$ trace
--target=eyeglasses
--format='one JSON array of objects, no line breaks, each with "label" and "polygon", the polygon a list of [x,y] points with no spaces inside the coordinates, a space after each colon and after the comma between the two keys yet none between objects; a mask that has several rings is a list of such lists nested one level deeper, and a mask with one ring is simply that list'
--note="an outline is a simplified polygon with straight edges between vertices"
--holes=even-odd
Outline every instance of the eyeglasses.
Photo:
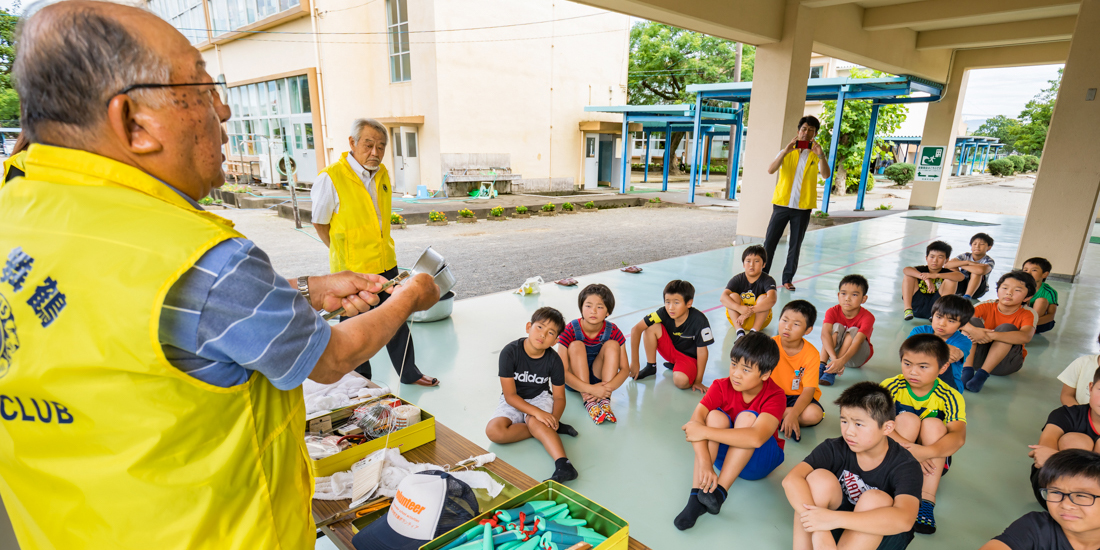
[{"label": "eyeglasses", "polygon": [[1066,493],[1045,488],[1040,489],[1041,496],[1048,502],[1062,502],[1067,496],[1073,504],[1080,506],[1092,506],[1100,496],[1087,493],[1073,492],[1075,493]]},{"label": "eyeglasses", "polygon": [[224,79],[224,76],[220,76],[212,82],[178,83],[169,83],[165,84],[159,83],[155,83],[137,84],[131,85],[112,95],[112,98],[118,95],[123,95],[137,89],[149,89],[179,87],[202,86],[212,86],[223,104],[228,104],[228,86]]}]

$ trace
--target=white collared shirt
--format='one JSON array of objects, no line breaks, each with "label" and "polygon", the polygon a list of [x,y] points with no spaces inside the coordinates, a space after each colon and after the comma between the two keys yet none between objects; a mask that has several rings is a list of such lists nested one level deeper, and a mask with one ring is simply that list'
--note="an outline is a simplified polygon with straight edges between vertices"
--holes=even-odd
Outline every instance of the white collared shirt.
[{"label": "white collared shirt", "polygon": [[[328,172],[322,172],[316,177],[310,192],[310,196],[312,203],[312,209],[311,213],[312,223],[321,224],[329,224],[333,214],[338,212],[340,207],[339,198]],[[382,222],[382,214],[378,209],[378,200],[376,186],[373,180],[378,171],[377,169],[373,171],[366,169],[357,162],[353,155],[349,153],[345,158],[352,169],[359,177],[371,197],[380,226]]]}]

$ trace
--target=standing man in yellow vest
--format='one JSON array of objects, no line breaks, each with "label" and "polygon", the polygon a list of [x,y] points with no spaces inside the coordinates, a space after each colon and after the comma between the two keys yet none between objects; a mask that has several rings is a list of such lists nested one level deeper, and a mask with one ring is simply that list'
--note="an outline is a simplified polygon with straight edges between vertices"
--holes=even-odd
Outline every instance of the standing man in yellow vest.
[{"label": "standing man in yellow vest", "polygon": [[[343,153],[339,160],[327,167],[318,174],[311,189],[311,220],[321,239],[329,247],[330,267],[333,273],[348,270],[359,273],[378,274],[389,280],[398,275],[394,240],[390,233],[392,190],[387,170],[381,163],[387,144],[387,129],[374,119],[361,119],[353,121],[349,138],[350,152]],[[423,386],[438,386],[439,380],[422,374],[415,363],[415,352],[409,328],[403,324],[387,346],[389,357],[403,384],[415,384]],[[372,377],[371,363],[367,360],[355,370],[368,378]],[[380,298],[383,303],[387,300],[384,293]]]},{"label": "standing man in yellow vest", "polygon": [[768,174],[780,173],[773,195],[773,211],[765,237],[765,247],[767,255],[764,271],[770,274],[777,246],[789,222],[790,226],[786,263],[782,276],[782,286],[789,291],[794,291],[793,278],[797,268],[801,245],[809,224],[811,212],[816,203],[816,188],[819,174],[822,179],[828,179],[830,170],[822,149],[815,140],[820,127],[820,121],[811,115],[800,118],[797,134],[786,147],[779,152],[768,168]]},{"label": "standing man in yellow vest", "polygon": [[343,307],[354,316],[377,304],[381,278],[351,273],[288,280],[276,274],[264,253],[233,229],[233,223],[202,210],[196,201],[224,182],[222,144],[228,141],[221,125],[232,115],[198,51],[176,29],[149,12],[119,4],[71,0],[23,14],[13,75],[22,101],[22,124],[30,143],[23,175],[0,190],[0,493],[21,549],[304,549],[316,544],[310,505],[313,487],[304,443],[305,411],[300,385],[307,377],[320,383],[334,383],[382,347],[411,312],[432,306],[439,290],[426,274],[394,292],[386,304],[330,329],[315,310]]}]

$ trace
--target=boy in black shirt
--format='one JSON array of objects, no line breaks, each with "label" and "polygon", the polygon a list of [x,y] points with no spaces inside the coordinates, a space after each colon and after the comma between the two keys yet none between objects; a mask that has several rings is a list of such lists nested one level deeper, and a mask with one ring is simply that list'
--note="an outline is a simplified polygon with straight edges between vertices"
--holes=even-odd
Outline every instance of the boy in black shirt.
[{"label": "boy in black shirt", "polygon": [[1049,512],[1033,512],[1026,514],[1011,524],[1003,533],[981,547],[981,550],[1067,550],[1100,548],[1100,506],[1095,502],[1100,496],[1100,454],[1078,449],[1071,449],[1052,454],[1040,471],[1039,480],[1042,495],[1048,504]]},{"label": "boy in black shirt", "polygon": [[915,318],[930,319],[932,314],[931,309],[935,302],[942,296],[954,294],[959,284],[965,277],[962,273],[945,267],[952,250],[951,246],[942,241],[934,241],[926,247],[926,265],[903,268],[902,294],[905,321]]},{"label": "boy in black shirt", "polygon": [[562,314],[549,306],[537,309],[526,327],[527,335],[507,345],[500,353],[498,372],[502,389],[499,405],[486,427],[486,436],[495,443],[508,444],[535,437],[555,461],[555,471],[549,479],[559,482],[571,481],[578,477],[578,473],[567,457],[559,434],[577,435],[576,429],[559,421],[566,404],[564,385],[564,365],[557,353],[547,352],[555,343],[565,324]]},{"label": "boy in black shirt", "polygon": [[777,301],[776,283],[773,278],[763,271],[767,254],[763,246],[754,245],[747,248],[742,255],[744,272],[733,277],[720,297],[720,301],[726,308],[726,316],[736,330],[738,339],[745,334],[745,327],[755,331],[761,330],[768,325],[773,316],[771,310]]},{"label": "boy in black shirt", "polygon": [[885,388],[870,382],[860,382],[846,389],[835,402],[840,408],[841,437],[824,441],[801,463],[794,467],[783,481],[784,492],[795,511],[794,550],[818,550],[838,548],[838,544],[847,549],[901,550],[914,538],[911,529],[917,517],[922,485],[922,468],[908,451],[888,436],[894,429],[896,413],[892,398]]},{"label": "boy in black shirt", "polygon": [[1036,498],[1043,507],[1047,507],[1047,502],[1040,494],[1040,490],[1043,486],[1039,480],[1040,470],[1051,456],[1061,450],[1076,449],[1100,453],[1100,412],[1100,369],[1097,370],[1089,387],[1090,400],[1087,404],[1061,407],[1051,412],[1043,429],[1038,445],[1031,445],[1029,455],[1034,461],[1031,471],[1031,483]]},{"label": "boy in black shirt", "polygon": [[[656,373],[655,355],[659,352],[667,361],[664,366],[674,369],[673,382],[680,389],[691,388],[705,393],[707,387],[701,383],[708,358],[708,346],[714,343],[709,321],[703,313],[692,307],[695,289],[688,281],[672,280],[664,288],[664,307],[649,315],[633,327],[631,341],[632,351],[631,372],[634,378],[639,381]],[[647,361],[645,369],[639,369],[640,363],[639,345],[644,340]]]}]

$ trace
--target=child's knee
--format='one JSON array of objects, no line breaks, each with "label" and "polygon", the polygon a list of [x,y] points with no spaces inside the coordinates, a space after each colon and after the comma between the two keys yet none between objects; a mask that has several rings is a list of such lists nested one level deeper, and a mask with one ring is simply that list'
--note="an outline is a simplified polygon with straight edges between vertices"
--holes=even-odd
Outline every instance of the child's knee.
[{"label": "child's knee", "polygon": [[693,382],[687,375],[681,372],[674,372],[673,378],[673,382],[676,387],[680,389],[686,389],[691,387]]},{"label": "child's knee", "polygon": [[1019,329],[1018,327],[1010,323],[1005,323],[998,326],[994,329],[994,332],[1009,332],[1018,331]]},{"label": "child's knee", "polygon": [[[495,443],[499,443],[503,440],[504,433],[511,424],[507,419],[496,418],[490,421],[485,428],[485,434],[489,440]],[[502,419],[505,422],[501,422]]]},{"label": "child's knee", "polygon": [[947,434],[947,428],[943,421],[937,418],[927,418],[921,421],[920,437],[922,444],[927,445],[935,442]]},{"label": "child's knee", "polygon": [[799,418],[800,425],[805,426],[813,426],[819,423],[823,420],[823,412],[821,408],[811,403],[802,413]]},{"label": "child's knee", "polygon": [[863,492],[855,506],[855,512],[866,511],[893,506],[893,499],[887,492],[875,489]]},{"label": "child's knee", "polygon": [[720,428],[725,429],[730,428],[730,421],[728,416],[723,412],[717,409],[716,409],[709,412],[706,418],[706,425],[709,427]]},{"label": "child's knee", "polygon": [[1065,433],[1059,438],[1058,445],[1059,450],[1075,449],[1088,450],[1093,450],[1096,446],[1089,435],[1078,433]]},{"label": "child's knee", "polygon": [[734,420],[734,428],[746,428],[754,425],[758,417],[755,413],[748,411],[744,411],[739,413]]},{"label": "child's knee", "polygon": [[832,491],[839,489],[839,480],[831,471],[823,469],[815,469],[805,478],[816,501],[826,500],[829,495],[830,497]]}]

